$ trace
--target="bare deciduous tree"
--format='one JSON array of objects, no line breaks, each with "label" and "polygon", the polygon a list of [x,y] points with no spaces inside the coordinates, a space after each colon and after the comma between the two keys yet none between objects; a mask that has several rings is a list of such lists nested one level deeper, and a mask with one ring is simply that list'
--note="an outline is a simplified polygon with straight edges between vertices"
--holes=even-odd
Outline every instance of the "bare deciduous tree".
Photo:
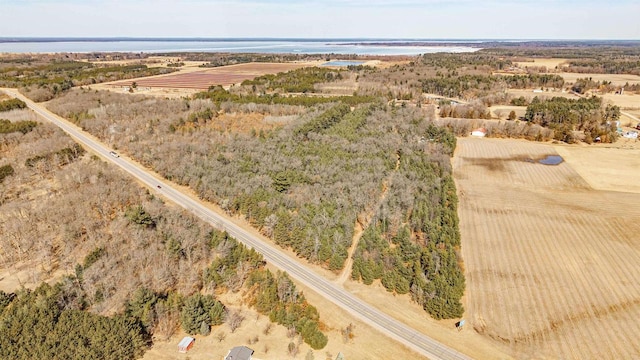
[{"label": "bare deciduous tree", "polygon": [[230,310],[228,314],[227,313],[227,318],[226,322],[233,334],[242,324],[245,318],[241,313],[240,310]]}]

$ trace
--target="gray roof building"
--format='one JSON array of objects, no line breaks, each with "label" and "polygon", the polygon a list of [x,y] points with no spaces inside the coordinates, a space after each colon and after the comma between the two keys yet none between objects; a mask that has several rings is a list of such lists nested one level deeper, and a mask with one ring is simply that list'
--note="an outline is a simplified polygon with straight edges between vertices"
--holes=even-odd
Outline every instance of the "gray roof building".
[{"label": "gray roof building", "polygon": [[255,351],[245,346],[238,346],[231,349],[225,358],[225,360],[251,360],[252,355]]}]

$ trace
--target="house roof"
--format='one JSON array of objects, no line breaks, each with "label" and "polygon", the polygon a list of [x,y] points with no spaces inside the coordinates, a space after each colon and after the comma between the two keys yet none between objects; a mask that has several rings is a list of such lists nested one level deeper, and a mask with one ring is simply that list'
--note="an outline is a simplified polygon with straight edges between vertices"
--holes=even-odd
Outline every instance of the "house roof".
[{"label": "house roof", "polygon": [[251,357],[254,352],[255,351],[245,346],[239,346],[231,349],[225,358],[225,360],[251,360]]},{"label": "house roof", "polygon": [[186,336],[188,337],[184,337],[179,343],[178,346],[181,347],[185,347],[189,345],[189,344],[195,340],[194,338],[190,337]]}]

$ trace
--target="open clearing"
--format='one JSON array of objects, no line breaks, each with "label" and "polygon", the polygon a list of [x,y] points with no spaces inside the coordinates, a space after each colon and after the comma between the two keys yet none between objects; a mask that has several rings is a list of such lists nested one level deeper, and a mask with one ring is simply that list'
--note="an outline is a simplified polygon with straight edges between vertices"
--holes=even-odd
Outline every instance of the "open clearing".
[{"label": "open clearing", "polygon": [[503,120],[507,119],[510,112],[513,110],[518,118],[524,117],[526,113],[526,106],[499,105],[495,105],[490,107],[488,107],[493,117]]},{"label": "open clearing", "polygon": [[[222,359],[232,347],[245,345],[254,350],[253,359],[270,360],[293,359],[288,350],[289,343],[293,341],[297,344],[297,339],[292,339],[287,336],[287,329],[281,325],[273,324],[268,335],[264,331],[268,323],[268,317],[258,314],[255,310],[242,306],[242,314],[246,317],[241,326],[233,334],[227,324],[213,327],[210,336],[195,335],[196,342],[192,350],[185,354],[178,353],[177,344],[185,334],[181,332],[166,341],[156,341],[151,349],[145,353],[143,359],[156,360],[199,360]],[[299,287],[311,302],[317,305],[325,328],[324,332],[329,338],[329,344],[323,349],[314,351],[305,343],[300,344],[296,359],[304,359],[308,352],[312,350],[316,360],[335,359],[338,353],[342,352],[346,359],[383,359],[387,358],[420,359],[420,356],[363,323],[355,319],[343,310],[305,288]],[[345,340],[340,332],[350,324],[355,326],[353,338]],[[236,306],[242,302],[240,295],[224,297],[224,302]],[[227,335],[221,342],[217,337],[220,333]]]},{"label": "open clearing", "polygon": [[562,76],[566,82],[573,83],[580,78],[590,78],[594,81],[610,81],[613,85],[618,86],[624,86],[627,82],[630,84],[640,83],[640,76],[636,75],[628,74],[610,74],[588,73],[572,73],[563,72],[554,74]]},{"label": "open clearing", "polygon": [[514,63],[518,66],[522,68],[531,67],[538,67],[545,66],[550,72],[557,67],[559,68],[568,61],[566,59],[554,58],[536,58],[534,59],[527,59],[527,61],[515,61]]},{"label": "open clearing", "polygon": [[[465,308],[469,325],[478,332],[509,348],[512,355],[520,359],[623,359],[640,358],[640,326],[637,321],[640,316],[640,237],[640,192],[625,192],[624,181],[640,178],[640,171],[637,166],[626,167],[626,158],[639,156],[628,149],[602,149],[586,147],[557,148],[551,145],[518,140],[460,138],[453,163],[455,177],[460,199],[460,223],[467,288]],[[559,152],[568,160],[552,167],[534,161]],[[590,167],[607,168],[596,172],[585,171]],[[617,191],[597,190],[614,187]],[[598,184],[595,190],[590,184]]]}]

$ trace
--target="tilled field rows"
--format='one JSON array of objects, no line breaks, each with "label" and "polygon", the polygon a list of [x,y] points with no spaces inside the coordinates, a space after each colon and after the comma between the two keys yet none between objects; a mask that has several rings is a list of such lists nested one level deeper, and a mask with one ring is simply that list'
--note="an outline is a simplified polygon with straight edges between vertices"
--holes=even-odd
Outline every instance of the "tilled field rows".
[{"label": "tilled field rows", "polygon": [[249,80],[267,74],[273,74],[287,71],[307,66],[307,64],[301,63],[247,63],[220,67],[193,72],[189,72],[166,75],[116,82],[111,84],[117,86],[129,86],[135,81],[138,86],[145,87],[170,88],[183,88],[205,90],[214,85],[228,85],[240,83],[245,80]]},{"label": "tilled field rows", "polygon": [[637,321],[640,311],[640,235],[640,195],[594,191],[566,162],[556,166],[542,165],[531,160],[555,154],[553,148],[547,145],[513,140],[485,139],[460,139],[454,163],[454,173],[460,195],[460,213],[463,255],[467,278],[466,315],[474,329],[510,347],[515,357],[537,359],[640,358],[640,326]]}]

